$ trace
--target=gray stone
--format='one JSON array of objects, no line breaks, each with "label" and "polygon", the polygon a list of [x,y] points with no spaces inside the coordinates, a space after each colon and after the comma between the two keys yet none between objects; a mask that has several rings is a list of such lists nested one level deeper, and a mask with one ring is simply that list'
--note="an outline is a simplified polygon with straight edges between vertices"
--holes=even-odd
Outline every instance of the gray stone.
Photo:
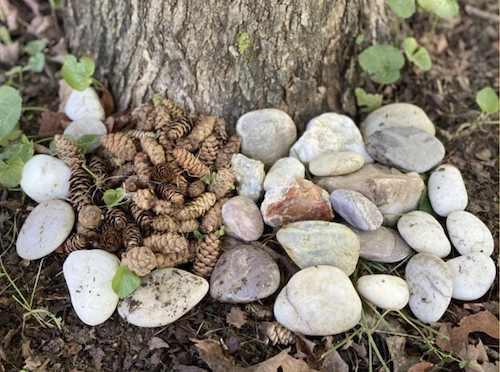
[{"label": "gray stone", "polygon": [[215,299],[223,302],[236,303],[247,303],[259,300],[267,297],[271,295],[278,289],[280,282],[280,271],[275,261],[266,252],[252,245],[241,245],[222,254],[218,260],[210,279],[210,295]]},{"label": "gray stone", "polygon": [[426,172],[441,162],[445,154],[445,150],[444,146],[438,139],[419,129],[411,127],[402,128],[394,127],[377,131],[369,137],[366,143],[366,149],[371,156],[379,162],[386,165],[420,173]]},{"label": "gray stone", "polygon": [[309,169],[312,174],[316,176],[335,176],[348,174],[359,170],[364,164],[364,157],[358,153],[350,151],[343,151],[339,152],[333,151],[328,151],[323,153],[322,153],[313,158],[309,164]]},{"label": "gray stone", "polygon": [[[76,120],[71,123],[64,131],[64,135],[68,135],[71,136],[77,140],[86,135],[103,135],[107,134],[107,129],[105,125],[99,119],[91,118],[86,118],[84,119]],[[101,146],[101,142],[98,141],[87,148],[86,153],[92,152],[96,150]]]},{"label": "gray stone", "polygon": [[284,157],[286,158],[279,159],[271,168],[268,172],[264,180],[264,190],[267,191],[275,187],[280,186],[289,181],[297,177],[305,178],[305,168],[303,164],[295,158],[291,157]]},{"label": "gray stone", "polygon": [[375,204],[358,192],[346,189],[337,189],[330,194],[330,200],[335,211],[351,225],[363,231],[371,231],[379,229],[383,222],[383,215],[378,209]]},{"label": "gray stone", "polygon": [[391,275],[380,274],[376,275],[366,275],[359,278],[356,285],[356,289],[361,296],[372,303],[376,306],[383,309],[400,310],[406,306],[409,300],[409,291],[407,283],[399,277]]},{"label": "gray stone", "polygon": [[468,212],[464,211],[456,211],[449,214],[446,220],[446,225],[450,239],[453,245],[461,255],[478,252],[489,256],[493,253],[494,247],[494,240],[492,234],[488,228],[479,218]]},{"label": "gray stone", "polygon": [[263,185],[265,175],[263,162],[251,159],[241,154],[236,154],[232,156],[231,167],[235,177],[236,191],[237,189],[238,194],[246,197],[256,202],[262,197],[264,192]]},{"label": "gray stone", "polygon": [[243,196],[235,196],[224,203],[222,207],[222,218],[230,230],[229,234],[245,241],[253,241],[259,239],[264,230],[264,224],[261,213],[257,205],[251,200]]},{"label": "gray stone", "polygon": [[360,245],[357,236],[347,227],[337,223],[321,221],[303,221],[291,223],[278,230],[276,237],[278,241],[283,247],[292,260],[301,268],[304,268],[316,265],[329,265],[334,266],[340,269],[348,275],[351,275],[354,271],[359,258]]},{"label": "gray stone", "polygon": [[413,172],[405,174],[394,168],[389,168],[376,164],[366,164],[358,171],[345,176],[325,177],[317,177],[313,180],[321,187],[324,188],[330,193],[337,189],[350,189],[359,192],[373,202],[384,216],[386,225],[392,225],[399,219],[399,215],[413,210],[418,209],[420,197],[424,188],[424,183],[419,175]]},{"label": "gray stone", "polygon": [[283,111],[276,109],[262,109],[249,112],[240,117],[236,124],[236,132],[242,137],[241,152],[248,157],[261,161],[265,166],[267,170],[279,159],[287,156],[290,148],[297,138],[297,132],[296,127],[292,119]]},{"label": "gray stone", "polygon": [[348,276],[341,270],[332,266],[313,266],[300,271],[293,276],[279,294],[274,305],[274,313],[277,321],[284,326],[289,329],[307,336],[322,336],[339,334],[353,328],[360,321],[362,308],[361,301]]},{"label": "gray stone", "polygon": [[440,166],[435,170],[431,174],[428,181],[428,196],[433,209],[437,214],[443,217],[446,217],[454,211],[463,211],[467,207],[468,201],[468,194],[463,179],[459,170],[454,166],[450,164],[445,164]]}]

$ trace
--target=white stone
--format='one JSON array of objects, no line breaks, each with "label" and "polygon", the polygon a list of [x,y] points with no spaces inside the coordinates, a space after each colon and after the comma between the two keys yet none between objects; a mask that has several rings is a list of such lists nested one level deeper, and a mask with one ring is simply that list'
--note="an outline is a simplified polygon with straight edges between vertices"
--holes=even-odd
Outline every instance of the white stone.
[{"label": "white stone", "polygon": [[114,276],[119,266],[119,261],[116,256],[106,251],[96,249],[92,250],[83,250],[72,252],[65,261],[63,267],[63,272],[69,291],[73,307],[80,320],[86,324],[92,326],[98,325],[104,323],[114,312],[117,306],[119,299],[118,295],[113,291],[111,284]]},{"label": "white stone", "polygon": [[275,187],[280,186],[289,181],[297,177],[305,178],[305,168],[303,164],[295,158],[291,157],[284,157],[286,158],[279,159],[270,169],[265,177],[263,186],[265,191],[267,191]]},{"label": "white stone", "polygon": [[445,312],[449,305],[453,291],[453,276],[451,270],[445,262],[436,256],[428,253],[419,253],[412,257],[407,264],[405,271],[405,276],[410,292],[409,306],[414,315],[421,321],[427,323],[437,322]]},{"label": "white stone", "polygon": [[413,211],[402,216],[399,220],[397,226],[399,232],[408,245],[418,252],[435,254],[438,257],[443,258],[449,255],[451,251],[451,244],[447,238],[444,230],[440,223],[430,214],[422,211]]},{"label": "white stone", "polygon": [[461,255],[479,252],[489,256],[493,253],[494,247],[494,242],[492,234],[488,228],[479,218],[468,212],[464,211],[455,211],[448,215],[446,221],[446,225],[450,239],[453,245]]},{"label": "white stone", "polygon": [[454,166],[450,164],[440,165],[436,170],[434,170],[431,174],[428,181],[428,195],[433,209],[439,216],[446,217],[451,213],[455,211],[463,211],[467,207],[468,201],[467,191],[462,177],[460,171]]},{"label": "white stone", "polygon": [[209,284],[204,278],[197,276],[186,271],[174,268],[165,268],[161,269],[157,269],[141,279],[141,285],[130,295],[119,302],[118,309],[118,313],[123,319],[132,324],[141,327],[158,327],[167,325],[172,323],[188,312],[202,300],[209,290]]},{"label": "white stone", "polygon": [[39,203],[55,199],[69,197],[69,181],[71,174],[70,168],[60,159],[46,155],[39,154],[34,156],[24,165],[20,185],[24,192],[32,199]]},{"label": "white stone", "polygon": [[414,127],[426,132],[433,136],[435,135],[435,127],[426,114],[422,109],[414,105],[406,103],[394,103],[392,104],[386,105],[370,113],[360,125],[360,130],[365,141],[377,130],[395,127]]},{"label": "white stone", "polygon": [[[71,136],[77,140],[86,135],[103,135],[107,134],[107,129],[103,122],[97,119],[93,118],[84,118],[86,119],[75,120],[65,129],[63,134]],[[94,151],[98,149],[101,145],[100,141],[89,146],[86,152],[89,153]]]},{"label": "white stone", "polygon": [[472,253],[448,260],[446,263],[452,272],[453,278],[453,291],[452,298],[464,301],[471,301],[476,300],[483,296],[490,288],[495,280],[496,272],[496,267],[494,261],[489,257],[481,253]]},{"label": "white stone", "polygon": [[222,218],[224,222],[230,230],[228,233],[230,236],[234,236],[245,241],[255,241],[259,239],[263,233],[264,229],[264,224],[261,213],[257,205],[250,199],[240,195],[231,198],[224,203],[222,207]]},{"label": "white stone", "polygon": [[374,162],[370,155],[366,152],[361,134],[355,123],[349,117],[332,113],[326,113],[311,120],[307,125],[306,130],[290,150],[290,156],[297,158],[304,164],[308,165],[313,158],[326,151],[352,151],[361,154],[364,158],[366,164]]},{"label": "white stone", "polygon": [[21,229],[17,240],[16,247],[18,255],[24,259],[33,260],[41,258],[48,255],[58,248],[66,239],[74,226],[75,216],[73,209],[69,204],[61,200],[52,200],[40,204],[29,214]]},{"label": "white stone", "polygon": [[239,195],[244,196],[256,202],[263,196],[264,190],[263,186],[265,174],[264,165],[261,161],[257,160],[251,159],[241,154],[236,154],[232,156],[231,164],[231,168],[235,176],[236,189]]},{"label": "white stone", "polygon": [[81,119],[92,118],[104,121],[105,117],[105,113],[100,101],[99,97],[93,88],[89,87],[83,91],[72,90],[65,101],[61,102],[60,111],[62,111],[73,121]]},{"label": "white stone", "polygon": [[300,271],[293,276],[279,294],[274,305],[274,313],[277,321],[290,330],[309,336],[322,336],[339,334],[353,328],[360,320],[362,307],[360,299],[347,275],[339,269],[331,266],[313,266]]},{"label": "white stone", "polygon": [[318,155],[312,159],[309,165],[309,169],[312,174],[316,176],[338,176],[352,173],[360,169],[364,164],[364,158],[360,153],[349,151],[342,151],[338,152],[334,151],[328,151]]},{"label": "white stone", "polygon": [[405,307],[409,300],[409,291],[407,283],[399,277],[391,275],[380,274],[378,275],[366,275],[359,278],[356,287],[359,294],[365,299],[369,301],[378,307],[387,310],[399,310]]}]

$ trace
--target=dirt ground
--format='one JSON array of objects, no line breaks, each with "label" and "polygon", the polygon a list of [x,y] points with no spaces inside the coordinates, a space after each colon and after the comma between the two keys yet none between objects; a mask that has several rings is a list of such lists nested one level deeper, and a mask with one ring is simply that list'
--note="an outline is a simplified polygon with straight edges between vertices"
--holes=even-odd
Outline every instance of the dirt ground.
[{"label": "dirt ground", "polygon": [[[355,337],[330,358],[320,359],[321,355],[332,346],[349,335],[343,334],[332,337],[308,337],[291,346],[272,346],[262,339],[258,328],[262,321],[243,306],[224,304],[214,301],[209,296],[180,320],[164,328],[144,329],[127,324],[116,313],[103,325],[92,327],[84,325],[74,314],[62,273],[62,261],[50,256],[42,260],[41,273],[33,300],[32,309],[46,309],[62,319],[62,329],[41,326],[12,298],[17,293],[0,272],[0,371],[125,371],[228,371],[240,369],[227,367],[233,363],[240,367],[247,367],[264,361],[291,347],[290,354],[305,361],[311,368],[327,371],[346,371],[339,357],[354,371],[365,371],[370,363],[367,351],[366,338]],[[488,14],[498,19],[498,3],[491,1],[462,1],[460,15],[451,20],[440,20],[436,35],[427,43],[435,65],[429,73],[419,72],[411,66],[406,66],[400,83],[380,88],[386,103],[399,101],[412,103],[424,109],[437,126],[437,136],[445,144],[447,152],[446,160],[461,169],[469,195],[468,210],[483,220],[493,233],[496,245],[493,257],[498,265],[499,211],[499,125],[471,126],[458,133],[461,124],[475,121],[479,113],[473,97],[483,86],[491,86],[498,92],[499,80],[499,45],[498,22],[487,19]],[[0,229],[2,258],[7,272],[25,296],[30,297],[41,261],[28,262],[21,260],[15,252],[15,234],[33,206],[32,202],[21,200],[21,193],[0,189]],[[439,360],[413,336],[419,335],[396,315],[391,314],[386,317],[391,324],[397,324],[408,337],[403,336],[399,349],[392,343],[389,348],[382,333],[373,337],[392,370],[405,371],[420,360],[435,364],[429,371],[438,370]],[[462,320],[488,310],[498,319],[498,275],[496,284],[484,297],[472,303],[453,301],[442,322],[455,327]],[[52,69],[48,66],[43,73],[29,78],[24,84],[23,93],[35,104],[56,109],[56,80]],[[491,364],[499,360],[498,341],[484,333],[479,326],[470,329],[468,343],[476,347],[480,338]],[[404,25],[404,31],[422,41],[431,25],[427,15],[418,14]],[[192,339],[203,340],[212,339],[222,346],[211,351],[224,350],[219,365],[201,350],[213,344],[197,347]],[[18,17],[31,22],[33,10],[24,3],[13,2],[21,11]],[[295,269],[292,263],[281,254],[280,264],[284,277],[291,275]],[[234,312],[247,318],[240,323],[227,316],[233,307],[243,310]],[[29,39],[34,37],[21,25],[16,37]],[[458,363],[451,361],[441,366],[450,371],[460,371]],[[64,34],[57,27],[49,28],[53,41]],[[262,302],[262,308],[271,310],[275,295]],[[51,48],[51,58],[57,59],[62,47]],[[281,365],[282,371],[293,371],[299,368]],[[50,14],[50,8],[42,6],[42,14]],[[23,123],[33,122],[32,118],[23,116]],[[374,360],[374,370],[378,370],[380,364]],[[269,246],[273,248],[273,239],[270,235]]]}]

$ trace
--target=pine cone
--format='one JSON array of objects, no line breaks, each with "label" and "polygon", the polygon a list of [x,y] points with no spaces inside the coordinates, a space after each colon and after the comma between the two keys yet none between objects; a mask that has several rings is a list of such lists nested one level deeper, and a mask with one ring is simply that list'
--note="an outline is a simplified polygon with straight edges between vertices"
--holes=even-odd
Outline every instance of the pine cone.
[{"label": "pine cone", "polygon": [[209,277],[215,265],[219,255],[220,251],[220,246],[219,248],[220,241],[218,237],[214,234],[209,234],[204,241],[199,244],[199,248],[195,258],[195,261],[193,267],[193,272],[197,275],[205,277]]},{"label": "pine cone", "polygon": [[147,116],[148,118],[154,109],[154,106],[151,100],[147,102],[142,104],[135,108],[132,112],[132,118],[134,122],[135,120],[137,129],[142,130],[146,130],[151,131],[153,127],[149,128],[146,128],[147,125],[151,125],[148,123],[150,122],[146,123]]},{"label": "pine cone", "polygon": [[107,161],[97,155],[93,155],[90,160],[88,167],[89,169],[97,178],[95,181],[97,187],[100,188],[104,187],[106,179],[109,171]]},{"label": "pine cone", "polygon": [[161,163],[159,164],[154,166],[150,178],[155,181],[158,182],[163,183],[167,183],[171,181],[174,177],[174,173],[171,167],[166,163]]},{"label": "pine cone", "polygon": [[126,225],[122,232],[122,239],[126,249],[130,249],[134,247],[138,247],[142,245],[142,238],[141,231],[138,225],[133,221],[128,220]]},{"label": "pine cone", "polygon": [[166,215],[162,215],[164,216],[159,216],[154,218],[152,222],[151,227],[155,230],[160,231],[182,233],[188,233],[198,229],[200,224],[195,220],[175,221],[170,217]]},{"label": "pine cone", "polygon": [[226,129],[226,124],[224,120],[225,119],[220,118],[215,120],[214,129],[213,131],[219,143],[225,143],[228,139],[228,135]]},{"label": "pine cone", "polygon": [[187,195],[187,191],[190,183],[189,182],[185,176],[179,173],[178,173],[174,175],[174,179],[170,182],[173,184],[179,189],[181,193],[185,196]]},{"label": "pine cone", "polygon": [[157,268],[173,267],[184,264],[188,262],[192,259],[192,255],[189,252],[185,253],[179,253],[174,252],[166,254],[160,253],[155,253],[155,257],[157,262]]},{"label": "pine cone", "polygon": [[192,232],[199,229],[200,228],[200,224],[197,220],[193,219],[194,220],[187,220],[179,221],[178,224],[178,228],[177,232],[182,233],[187,233]]},{"label": "pine cone", "polygon": [[132,200],[134,204],[145,211],[151,209],[157,200],[158,200],[155,195],[153,191],[149,189],[140,189],[133,193],[132,194]]},{"label": "pine cone", "polygon": [[101,138],[101,142],[104,148],[111,152],[117,157],[124,160],[129,161],[133,160],[137,150],[132,139],[123,133],[110,133],[112,134],[103,135]]},{"label": "pine cone", "polygon": [[79,212],[83,207],[92,203],[90,194],[93,181],[92,177],[82,168],[76,168],[72,173],[69,180],[69,198],[74,208]]},{"label": "pine cone", "polygon": [[149,182],[151,174],[153,170],[153,166],[150,162],[148,156],[142,152],[138,152],[134,158],[134,166],[135,172],[141,182],[145,183]]},{"label": "pine cone", "polygon": [[207,116],[209,117],[202,117],[198,122],[198,123],[192,130],[186,138],[177,141],[177,147],[185,149],[192,152],[199,148],[200,145],[212,132],[214,126],[215,120],[213,117]]},{"label": "pine cone", "polygon": [[75,233],[65,240],[61,246],[57,248],[55,252],[60,254],[67,255],[74,251],[86,249],[89,244],[88,238],[84,235],[77,233]]},{"label": "pine cone", "polygon": [[162,105],[170,115],[173,121],[181,118],[185,116],[186,115],[185,111],[176,106],[176,104],[172,101],[167,98],[163,99],[161,106]]},{"label": "pine cone", "polygon": [[76,230],[77,234],[80,234],[85,236],[88,240],[89,245],[96,246],[99,241],[100,237],[99,232],[98,234],[95,230],[84,227],[81,223],[77,222],[76,225]]},{"label": "pine cone", "polygon": [[197,180],[193,182],[188,186],[187,195],[191,198],[195,198],[199,196],[205,192],[206,188],[205,182],[204,182],[200,180]]},{"label": "pine cone", "polygon": [[142,209],[132,202],[129,207],[130,211],[131,214],[136,223],[141,227],[145,228],[150,226],[152,222],[153,218],[153,216],[151,212],[142,210]]},{"label": "pine cone", "polygon": [[224,199],[217,202],[207,212],[203,218],[201,226],[201,231],[205,233],[212,233],[220,229],[222,225],[223,221],[222,216],[222,204],[228,199]]},{"label": "pine cone", "polygon": [[174,252],[179,253],[189,253],[189,248],[188,241],[184,237],[180,235],[175,233],[168,232],[161,234],[153,234],[143,239],[143,244],[151,249],[155,252],[166,254]]},{"label": "pine cone", "polygon": [[157,194],[163,199],[171,202],[175,206],[179,206],[184,204],[184,196],[180,190],[175,186],[171,184],[161,184],[156,186],[156,190]]},{"label": "pine cone", "polygon": [[178,208],[173,205],[170,201],[163,200],[159,199],[161,200],[157,200],[153,207],[153,212],[157,215],[170,215],[175,213],[178,209]]},{"label": "pine cone", "polygon": [[54,137],[54,143],[55,147],[58,152],[58,156],[63,162],[67,164],[72,171],[73,171],[81,167],[86,162],[85,156],[78,147],[71,142],[68,138],[56,133]]},{"label": "pine cone", "polygon": [[218,151],[221,143],[214,134],[213,134],[208,137],[205,140],[201,145],[198,159],[204,163],[204,164],[209,166],[214,164],[216,160]]},{"label": "pine cone", "polygon": [[122,265],[126,266],[138,276],[144,276],[148,274],[155,268],[157,264],[155,254],[149,248],[144,246],[134,247],[129,250],[122,255]]},{"label": "pine cone", "polygon": [[212,191],[216,194],[218,198],[221,198],[230,192],[234,184],[234,180],[235,178],[234,174],[231,169],[227,168],[225,169],[219,169],[217,173],[215,183],[211,191]]},{"label": "pine cone", "polygon": [[156,133],[150,131],[138,130],[130,130],[126,132],[127,133],[125,134],[131,138],[141,139],[147,137],[155,139],[157,137]]},{"label": "pine cone", "polygon": [[294,333],[283,326],[277,322],[264,322],[260,323],[258,327],[261,334],[267,342],[271,342],[273,346],[277,344],[288,345],[296,343],[297,337]]},{"label": "pine cone", "polygon": [[231,164],[231,160],[233,155],[239,152],[242,140],[242,137],[238,135],[233,135],[229,140],[226,145],[219,150],[215,164],[218,170],[222,169],[229,168]]},{"label": "pine cone", "polygon": [[[163,131],[158,134],[158,139],[157,137],[158,142],[162,147],[164,149],[165,153],[169,152],[174,148],[174,144],[172,140],[168,137],[168,133]],[[169,162],[168,159],[167,162]]]},{"label": "pine cone", "polygon": [[121,233],[113,227],[108,227],[110,228],[105,229],[101,234],[99,245],[101,249],[111,252],[117,251],[121,246],[123,242]]},{"label": "pine cone", "polygon": [[111,226],[115,227],[116,229],[120,231],[124,229],[127,225],[127,216],[125,212],[120,209],[116,208],[108,208],[105,213],[105,220],[108,225]]},{"label": "pine cone", "polygon": [[217,199],[214,193],[207,192],[201,195],[195,199],[185,204],[183,208],[176,213],[175,218],[179,220],[183,220],[196,219],[201,216],[205,214],[215,203]]},{"label": "pine cone", "polygon": [[193,177],[200,178],[204,176],[205,174],[209,173],[209,168],[205,165],[192,154],[188,151],[183,149],[174,149],[172,152],[175,158],[176,163],[180,165],[179,166],[188,171],[189,175]]},{"label": "pine cone", "polygon": [[89,204],[81,208],[78,214],[78,222],[86,228],[90,229],[94,229],[98,228],[101,224],[103,217],[101,209],[97,206]]},{"label": "pine cone", "polygon": [[145,137],[140,140],[140,144],[142,149],[147,155],[152,163],[155,165],[165,162],[165,153],[162,146],[154,139],[149,137]]},{"label": "pine cone", "polygon": [[245,310],[255,318],[255,319],[260,320],[265,320],[272,319],[273,317],[273,312],[271,308],[261,305],[257,303],[251,303],[246,305],[245,306]]},{"label": "pine cone", "polygon": [[148,187],[148,183],[145,183],[140,181],[137,176],[128,176],[124,181],[122,186],[125,190],[127,193],[131,193],[135,192],[140,189],[143,189]]},{"label": "pine cone", "polygon": [[168,109],[168,108],[163,105],[160,105],[156,107],[155,108],[153,113],[154,117],[154,130],[157,132],[164,132],[168,130],[172,123],[172,118]]},{"label": "pine cone", "polygon": [[187,115],[175,120],[172,124],[167,134],[167,137],[172,140],[175,141],[181,138],[190,132],[193,126],[193,122],[191,118]]}]

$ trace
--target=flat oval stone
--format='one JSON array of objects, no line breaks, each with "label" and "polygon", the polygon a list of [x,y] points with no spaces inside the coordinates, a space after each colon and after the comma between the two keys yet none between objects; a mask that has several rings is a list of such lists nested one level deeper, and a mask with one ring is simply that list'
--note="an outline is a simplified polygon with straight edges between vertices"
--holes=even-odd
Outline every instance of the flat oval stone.
[{"label": "flat oval stone", "polygon": [[362,307],[360,299],[347,275],[339,269],[332,266],[313,266],[300,271],[293,276],[279,294],[274,305],[274,313],[277,321],[284,326],[289,329],[307,336],[322,336],[339,334],[353,328],[360,320]]},{"label": "flat oval stone", "polygon": [[378,109],[371,112],[361,124],[360,129],[362,135],[365,141],[376,131],[388,128],[397,127],[413,127],[422,130],[432,136],[435,136],[435,127],[424,111],[420,108],[412,104],[404,103],[394,103],[383,106]]},{"label": "flat oval stone", "polygon": [[278,266],[271,256],[262,250],[251,245],[241,245],[222,254],[218,260],[211,277],[210,284],[210,295],[215,299],[223,302],[234,303],[247,303],[259,300],[267,297],[271,295],[278,289],[280,282],[280,272]]},{"label": "flat oval stone", "polygon": [[290,148],[297,138],[297,130],[295,124],[289,115],[279,109],[269,109],[262,109],[249,112],[240,117],[236,124],[236,133],[242,137],[241,152],[245,155],[253,159],[261,161],[268,170],[279,158],[286,157]]},{"label": "flat oval stone", "polygon": [[385,310],[399,310],[405,307],[409,300],[409,291],[407,283],[399,277],[391,275],[380,274],[376,275],[367,275],[363,276],[358,279],[356,287],[360,296],[374,304],[376,306]]},{"label": "flat oval stone", "polygon": [[236,189],[239,195],[246,197],[256,202],[262,197],[264,193],[263,184],[265,176],[264,167],[263,163],[257,160],[251,159],[241,154],[236,154],[232,156],[231,165],[231,170],[233,171],[235,178]]},{"label": "flat oval stone", "polygon": [[295,158],[291,157],[286,157],[280,159],[276,162],[274,164],[268,172],[264,180],[264,190],[267,191],[277,186],[280,186],[289,181],[297,177],[305,178],[305,167],[300,161]]},{"label": "flat oval stone", "polygon": [[450,302],[453,291],[453,276],[451,270],[445,262],[433,254],[425,253],[419,253],[410,259],[405,270],[405,276],[410,292],[409,306],[415,316],[421,321],[427,323],[437,322],[445,312]]},{"label": "flat oval stone", "polygon": [[229,234],[245,241],[253,241],[260,238],[264,230],[264,224],[260,210],[253,201],[243,196],[235,196],[224,203],[222,207],[222,217],[227,226],[230,228]]},{"label": "flat oval stone", "polygon": [[71,89],[71,93],[68,95],[66,100],[61,103],[60,107],[60,111],[63,111],[72,121],[89,118],[92,118],[104,121],[105,117],[105,113],[97,94],[93,88],[89,87],[83,91],[79,91]]},{"label": "flat oval stone", "polygon": [[330,194],[330,198],[334,211],[344,218],[349,224],[363,231],[371,231],[379,229],[383,222],[383,216],[375,204],[361,194],[355,191],[346,189],[339,189],[334,191]]},{"label": "flat oval stone", "polygon": [[449,255],[451,251],[451,244],[447,238],[443,228],[439,222],[430,214],[422,211],[413,211],[401,217],[397,225],[399,232],[405,241],[415,250],[422,253],[430,253],[442,258],[443,258]]},{"label": "flat oval stone", "polygon": [[66,239],[74,226],[75,216],[73,209],[69,204],[61,200],[52,200],[40,204],[34,208],[27,218],[22,227],[19,234],[16,245],[16,249],[19,256],[24,259],[31,260],[39,259],[48,255],[57,249]]},{"label": "flat oval stone", "polygon": [[467,207],[468,201],[467,191],[462,177],[460,171],[454,166],[450,164],[440,165],[435,171],[434,170],[431,174],[428,181],[428,194],[432,207],[437,214],[443,217],[447,217],[451,213],[455,211],[463,211]]},{"label": "flat oval stone", "polygon": [[337,223],[321,221],[303,221],[291,223],[278,230],[276,237],[278,241],[283,247],[292,260],[301,268],[304,268],[316,265],[329,265],[334,266],[340,269],[348,275],[351,275],[354,271],[359,258],[360,247],[358,237],[347,227]]},{"label": "flat oval stone", "polygon": [[451,270],[453,277],[453,291],[452,298],[464,301],[471,301],[476,300],[485,295],[492,285],[495,279],[496,273],[496,267],[494,262],[490,257],[480,253],[472,253],[466,255],[457,257],[449,260],[446,263]]},{"label": "flat oval stone", "polygon": [[69,179],[71,175],[71,170],[63,161],[57,158],[41,154],[34,156],[24,165],[20,185],[24,192],[32,199],[39,203],[55,199],[69,197]]},{"label": "flat oval stone", "polygon": [[119,261],[116,256],[108,252],[101,250],[96,249],[92,250],[83,250],[72,252],[65,261],[63,267],[63,272],[69,291],[73,308],[81,321],[88,325],[93,326],[104,323],[114,312],[117,306],[119,299],[118,295],[112,289],[111,283],[116,272],[119,266]]},{"label": "flat oval stone", "polygon": [[385,165],[420,173],[426,172],[435,166],[443,160],[445,153],[444,145],[436,138],[423,131],[416,128],[410,127],[402,128],[394,127],[377,131],[370,136],[366,143],[366,149],[369,154],[379,162]]},{"label": "flat oval stone", "polygon": [[464,211],[456,211],[449,214],[446,220],[446,225],[450,239],[453,245],[461,255],[478,252],[489,256],[493,253],[494,247],[494,242],[492,234],[488,228],[479,218],[468,212]]},{"label": "flat oval stone", "polygon": [[[69,135],[78,140],[82,137],[86,135],[103,135],[107,134],[107,129],[103,122],[98,119],[92,118],[87,118],[85,119],[76,120],[69,124],[64,131],[64,135]],[[92,152],[98,149],[101,145],[100,140],[87,148],[86,153]]]},{"label": "flat oval stone", "polygon": [[141,327],[158,327],[167,325],[172,323],[188,312],[202,300],[209,290],[209,284],[204,278],[197,276],[186,271],[174,268],[165,268],[155,270],[141,279],[141,285],[130,295],[118,303],[118,313],[123,319],[132,324]]},{"label": "flat oval stone", "polygon": [[350,151],[342,151],[338,152],[334,151],[327,151],[314,157],[309,164],[309,169],[312,174],[316,176],[337,176],[352,173],[360,169],[364,164],[364,157],[358,153]]},{"label": "flat oval stone", "polygon": [[385,263],[392,263],[401,261],[410,255],[413,251],[409,245],[404,240],[397,231],[390,228],[382,227],[381,228],[373,231],[364,231],[353,228],[351,228],[358,238],[360,243],[360,257],[370,261]]}]

